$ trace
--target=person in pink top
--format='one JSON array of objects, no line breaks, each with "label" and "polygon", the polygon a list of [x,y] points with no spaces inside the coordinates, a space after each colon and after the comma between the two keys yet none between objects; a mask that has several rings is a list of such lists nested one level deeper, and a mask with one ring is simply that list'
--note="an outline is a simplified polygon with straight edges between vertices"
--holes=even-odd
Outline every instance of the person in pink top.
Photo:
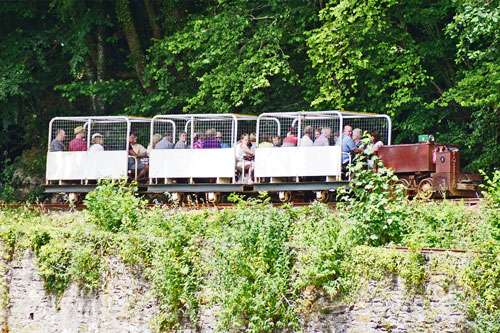
[{"label": "person in pink top", "polygon": [[87,151],[87,143],[83,138],[85,137],[86,133],[82,126],[79,126],[74,129],[75,138],[69,142],[69,151]]}]

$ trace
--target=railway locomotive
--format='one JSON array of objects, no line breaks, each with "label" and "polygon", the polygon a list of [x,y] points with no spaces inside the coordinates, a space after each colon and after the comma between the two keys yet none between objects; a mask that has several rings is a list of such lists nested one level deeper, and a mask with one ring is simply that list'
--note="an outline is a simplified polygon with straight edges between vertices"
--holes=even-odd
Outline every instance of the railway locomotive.
[{"label": "railway locomotive", "polygon": [[[205,198],[208,202],[217,203],[228,193],[252,194],[266,190],[283,202],[293,201],[295,196],[325,202],[330,200],[333,192],[340,187],[348,185],[349,177],[342,165],[342,161],[347,159],[350,163],[351,156],[341,151],[343,127],[347,125],[367,131],[378,130],[385,145],[379,149],[379,156],[385,165],[394,169],[399,178],[399,182],[407,186],[409,196],[414,195],[424,198],[431,198],[439,192],[454,196],[475,196],[480,182],[480,176],[461,174],[459,168],[459,152],[456,146],[430,143],[410,145],[391,145],[391,118],[386,115],[338,111],[313,111],[307,112],[264,113],[258,116],[227,114],[204,114],[158,115],[151,119],[145,118],[118,116],[100,117],[58,117],[50,120],[45,190],[49,193],[67,193],[71,200],[77,201],[96,187],[99,179],[137,178],[141,166],[148,171],[147,179],[139,179],[138,187],[140,192],[152,195],[161,195],[168,193],[171,199],[182,202],[190,193]],[[331,133],[327,145],[316,147],[302,141],[305,131],[328,129]],[[240,139],[244,133],[255,133],[252,159],[238,159]],[[146,153],[129,156],[130,148],[136,149],[136,143],[129,141],[132,133],[140,143],[147,145],[147,149],[139,144]],[[180,140],[184,149],[160,149],[155,146],[159,138],[166,140],[174,147]],[[271,138],[288,142],[290,137],[297,144],[272,149]],[[69,149],[72,140],[79,139],[84,142],[81,150]],[[209,149],[208,145],[197,145],[204,140],[217,142],[217,149]],[[56,152],[52,147],[55,139],[60,149]],[[101,144],[103,149],[92,149],[92,144]],[[67,135],[61,136],[62,131]]]}]

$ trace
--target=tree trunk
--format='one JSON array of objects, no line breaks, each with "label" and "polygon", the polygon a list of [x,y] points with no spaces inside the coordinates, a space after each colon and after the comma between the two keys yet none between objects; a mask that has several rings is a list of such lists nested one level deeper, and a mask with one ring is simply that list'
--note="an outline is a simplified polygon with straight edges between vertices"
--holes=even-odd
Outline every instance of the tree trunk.
[{"label": "tree trunk", "polygon": [[[96,79],[95,66],[94,68],[93,63],[90,54],[87,54],[84,60],[85,76],[89,84],[94,84]],[[96,114],[97,109],[96,104],[96,96],[91,94],[90,98],[93,114]]]},{"label": "tree trunk", "polygon": [[[102,81],[106,79],[106,27],[102,24],[97,27],[97,34],[96,38],[97,42],[96,73],[97,81]],[[96,106],[97,110],[101,115],[105,114],[106,105],[101,96],[96,96]]]},{"label": "tree trunk", "polygon": [[160,39],[162,36],[162,34],[160,26],[158,22],[158,17],[157,4],[155,0],[144,0],[144,2],[149,20],[153,33],[153,37],[156,39]]},{"label": "tree trunk", "polygon": [[144,73],[144,68],[143,61],[144,55],[142,51],[139,39],[132,17],[130,9],[128,0],[117,0],[117,16],[120,22],[122,22],[126,38],[132,57],[133,57],[135,69],[138,77],[142,85],[145,86]]}]

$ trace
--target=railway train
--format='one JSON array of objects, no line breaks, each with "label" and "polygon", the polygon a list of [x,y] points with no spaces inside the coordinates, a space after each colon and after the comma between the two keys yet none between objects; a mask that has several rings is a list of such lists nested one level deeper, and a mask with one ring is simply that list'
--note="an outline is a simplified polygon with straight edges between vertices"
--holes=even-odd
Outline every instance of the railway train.
[{"label": "railway train", "polygon": [[[139,192],[154,195],[168,194],[171,199],[182,202],[189,193],[205,197],[208,202],[217,203],[228,193],[252,194],[266,190],[283,202],[291,202],[295,196],[325,202],[331,200],[333,194],[339,187],[348,185],[349,177],[342,165],[343,158],[351,163],[351,156],[341,151],[343,127],[347,125],[367,131],[378,130],[384,145],[379,150],[379,156],[385,165],[392,168],[399,177],[398,182],[407,186],[407,195],[428,198],[445,193],[451,196],[475,197],[482,177],[460,173],[458,147],[430,142],[402,145],[391,145],[391,118],[387,115],[340,111],[267,112],[257,116],[230,114],[200,114],[158,115],[152,118],[117,116],[59,117],[51,119],[49,128],[45,192],[50,193],[67,193],[73,202],[96,188],[98,179],[128,177],[131,181],[141,175],[140,169],[145,169],[147,177],[138,181]],[[240,137],[245,133],[256,133],[251,138],[254,156],[252,161],[241,157]],[[315,138],[322,129],[328,145],[312,146],[302,140],[304,133]],[[185,149],[159,149],[161,140],[165,147],[181,146]],[[278,146],[282,139],[284,143],[279,149],[270,149],[273,139]],[[139,156],[129,156],[130,148]],[[148,147],[136,143],[134,139]]]}]

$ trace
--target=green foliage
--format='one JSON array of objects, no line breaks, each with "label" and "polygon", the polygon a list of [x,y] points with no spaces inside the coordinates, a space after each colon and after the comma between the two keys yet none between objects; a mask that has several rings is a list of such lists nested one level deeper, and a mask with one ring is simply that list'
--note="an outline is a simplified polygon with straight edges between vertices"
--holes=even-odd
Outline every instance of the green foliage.
[{"label": "green foliage", "polygon": [[141,221],[142,211],[146,205],[146,201],[136,195],[137,187],[130,185],[126,185],[125,180],[116,181],[114,180],[100,180],[95,190],[88,194],[84,202],[87,207],[92,222],[106,230],[114,232],[123,231],[127,231],[135,229]]},{"label": "green foliage", "polygon": [[295,288],[301,290],[309,286],[316,286],[324,289],[331,295],[339,293],[337,279],[342,273],[341,265],[345,254],[345,250],[342,243],[338,240],[341,227],[341,220],[336,214],[332,214],[325,205],[316,203],[311,206],[303,209],[301,216],[300,223],[295,223],[293,232],[294,238],[293,243],[298,249],[297,258],[294,269],[297,275],[295,283]]},{"label": "green foliage", "polygon": [[[499,263],[500,247],[498,240],[494,238],[488,209],[471,210],[468,206],[445,201],[438,204],[418,202],[409,203],[399,197],[397,190],[390,192],[386,186],[392,176],[384,171],[379,175],[361,168],[356,172],[350,194],[364,200],[366,209],[349,200],[339,211],[330,211],[325,205],[316,203],[308,207],[296,208],[285,206],[277,208],[270,205],[267,198],[245,201],[240,197],[235,208],[218,211],[186,211],[157,208],[142,212],[139,221],[121,224],[117,232],[96,221],[96,216],[108,216],[108,209],[125,212],[135,197],[128,189],[118,195],[119,189],[110,183],[99,185],[112,194],[104,199],[110,201],[117,195],[117,202],[95,215],[91,211],[50,214],[28,209],[0,210],[0,239],[6,246],[6,252],[16,257],[31,248],[47,289],[60,297],[70,283],[77,283],[83,290],[98,292],[109,268],[106,264],[110,256],[118,256],[137,273],[149,281],[160,311],[154,322],[159,331],[178,329],[180,320],[188,318],[196,325],[201,305],[220,304],[221,330],[244,329],[254,331],[269,331],[281,328],[298,329],[297,312],[308,310],[318,296],[311,293],[347,296],[347,300],[357,300],[359,288],[370,281],[393,281],[390,277],[400,277],[410,298],[414,293],[424,292],[429,275],[436,271],[443,272],[447,283],[454,283],[463,293],[463,304],[467,305],[472,330],[494,332],[498,330],[500,283]],[[366,246],[361,243],[372,244],[379,241],[356,232],[355,227],[379,235],[380,239],[409,247],[409,252]],[[467,254],[422,256],[419,247],[445,247],[470,249]],[[355,180],[374,186],[363,197]],[[387,201],[384,216],[374,202],[375,198]],[[354,218],[361,220],[362,212],[366,223],[373,220],[378,223],[365,229]],[[391,218],[400,225],[382,227],[383,218]],[[497,181],[494,176],[486,182],[496,190]],[[398,228],[404,231],[400,236],[394,233]],[[131,218],[123,214],[121,222]]]},{"label": "green foliage", "polygon": [[361,285],[371,280],[379,281],[385,279],[388,274],[403,278],[404,285],[408,292],[421,293],[424,291],[424,284],[427,278],[428,273],[424,264],[425,258],[415,250],[405,253],[399,251],[379,248],[375,249],[364,246],[360,246],[353,249],[347,256],[343,262],[342,271],[344,275],[339,282],[343,290],[352,292],[351,296],[355,296]]},{"label": "green foliage", "polygon": [[500,239],[500,170],[495,170],[490,178],[486,173],[482,172],[484,179],[484,184],[482,185],[485,190],[483,193],[485,198],[486,208],[488,211],[488,219],[491,225],[494,229],[494,234],[496,239]]},{"label": "green foliage", "polygon": [[248,330],[260,332],[297,325],[297,319],[294,312],[294,301],[296,294],[291,284],[292,270],[294,259],[294,253],[289,246],[291,238],[291,226],[296,222],[298,217],[295,211],[291,209],[280,210],[269,205],[249,204],[242,204],[237,209],[223,211],[220,215],[217,222],[217,235],[212,244],[213,258],[213,266],[215,277],[212,287],[216,293],[215,300],[222,306],[220,326],[226,329],[242,327],[243,323]]},{"label": "green foliage", "polygon": [[162,101],[161,109],[189,112],[206,112],[223,113],[235,111],[252,114],[268,110],[293,110],[307,108],[305,100],[308,89],[315,90],[315,84],[310,84],[311,77],[306,76],[310,67],[305,48],[305,39],[302,32],[317,22],[316,1],[292,1],[284,3],[276,0],[268,1],[263,5],[261,1],[245,0],[235,2],[221,1],[208,6],[203,12],[192,16],[181,30],[156,42],[150,49],[148,73],[156,82]]},{"label": "green foliage", "polygon": [[[146,249],[141,253],[146,257],[140,262],[148,277],[152,282],[155,294],[160,301],[160,315],[155,321],[160,330],[176,328],[182,316],[188,316],[194,324],[197,320],[197,313],[200,301],[200,292],[204,286],[204,273],[201,261],[203,256],[203,240],[207,222],[207,214],[188,214],[177,211],[167,215],[163,209],[157,209],[150,212],[146,217],[148,224],[145,228],[151,236],[157,238],[145,241]],[[138,244],[140,248],[144,248],[144,244]]]},{"label": "green foliage", "polygon": [[385,168],[381,162],[376,156],[372,156],[377,172],[367,167],[364,154],[359,154],[355,159],[349,171],[352,177],[348,188],[340,188],[339,197],[344,202],[339,205],[340,210],[345,214],[345,219],[350,229],[348,239],[354,245],[366,245],[379,246],[392,242],[398,244],[403,234],[407,232],[405,219],[409,215],[405,205],[406,199],[401,184],[392,184],[398,179],[390,169]]},{"label": "green foliage", "polygon": [[442,248],[465,249],[476,241],[482,241],[489,236],[488,230],[483,228],[479,222],[482,217],[478,212],[468,209],[464,203],[450,202],[446,201],[435,203],[430,203],[415,201],[409,203],[411,206],[406,224],[409,231],[403,237],[402,242],[418,248],[422,247],[427,248]]}]

